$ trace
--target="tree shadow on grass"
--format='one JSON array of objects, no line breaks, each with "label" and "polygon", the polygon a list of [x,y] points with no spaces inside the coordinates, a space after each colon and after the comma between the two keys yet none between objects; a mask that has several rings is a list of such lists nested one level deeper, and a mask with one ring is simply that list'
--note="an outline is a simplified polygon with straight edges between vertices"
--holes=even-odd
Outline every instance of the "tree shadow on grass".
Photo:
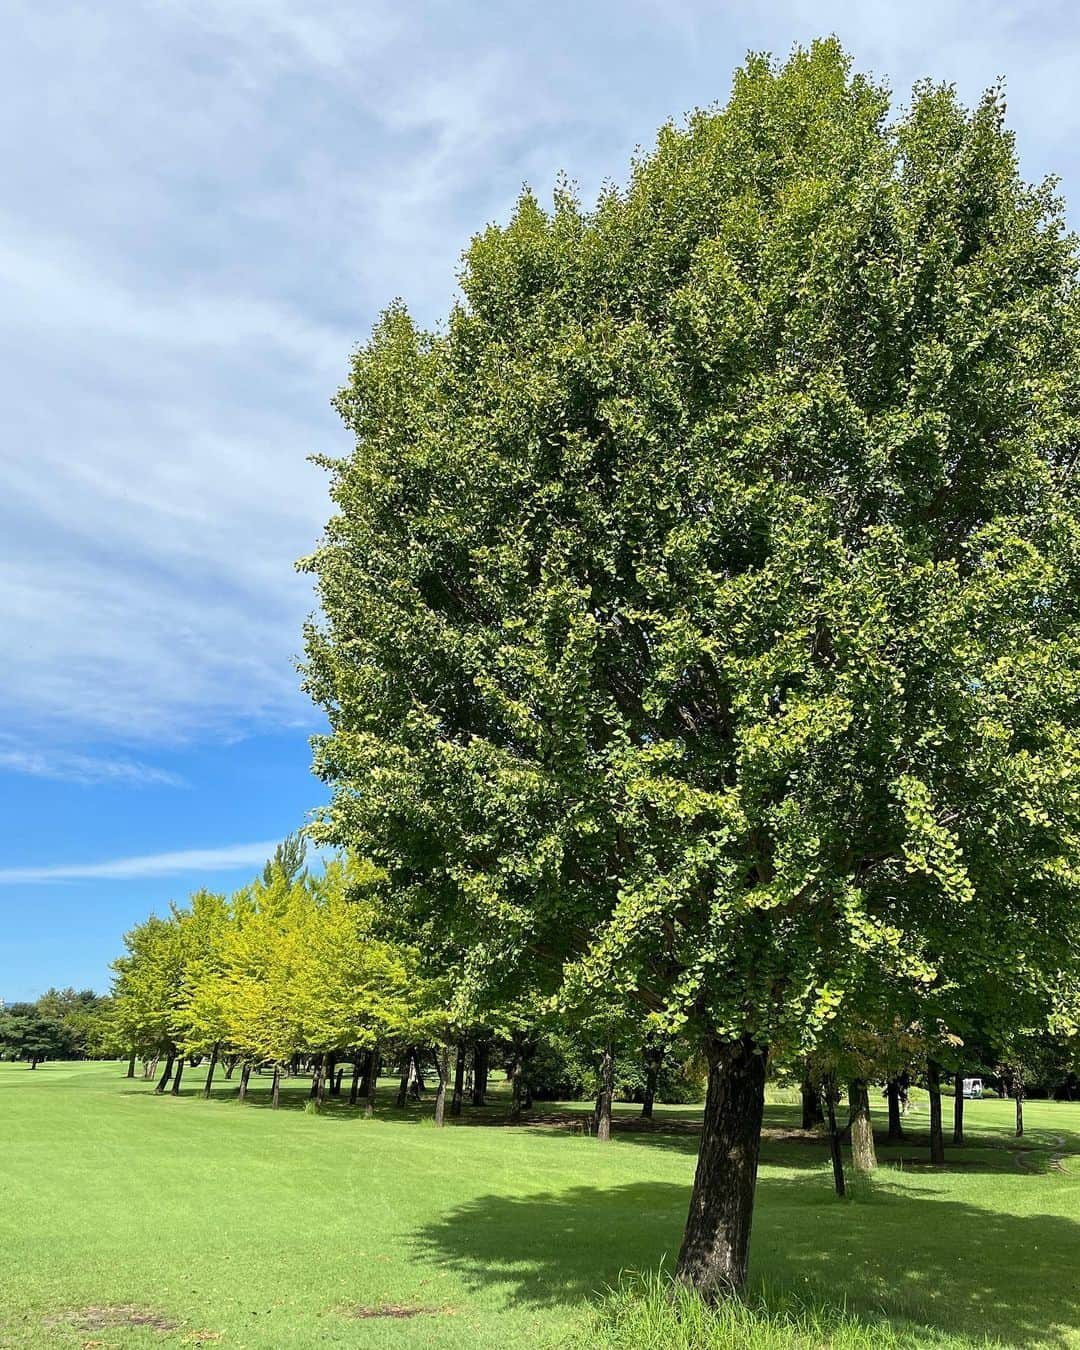
[{"label": "tree shadow on grass", "polygon": [[[1013,1216],[943,1198],[918,1197],[884,1185],[863,1203],[841,1203],[831,1196],[828,1177],[763,1178],[759,1181],[751,1280],[807,1292],[871,1323],[887,1318],[938,1330],[996,1336],[1017,1347],[1035,1343],[1064,1347],[1080,1319],[1080,1223],[1057,1216]],[[503,1285],[509,1302],[535,1306],[581,1303],[617,1280],[622,1271],[675,1264],[689,1197],[688,1186],[642,1182],[604,1189],[583,1186],[519,1197],[487,1195],[454,1209],[420,1229],[414,1238],[418,1259],[448,1264],[474,1285]]]}]

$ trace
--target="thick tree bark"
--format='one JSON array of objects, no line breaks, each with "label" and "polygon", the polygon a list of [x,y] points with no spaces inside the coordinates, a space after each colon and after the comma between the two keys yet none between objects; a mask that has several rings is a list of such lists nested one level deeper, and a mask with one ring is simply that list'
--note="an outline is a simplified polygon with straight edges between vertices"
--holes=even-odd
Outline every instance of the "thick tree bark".
[{"label": "thick tree bark", "polygon": [[272,1090],[272,1108],[277,1109],[280,1104],[280,1089],[281,1069],[279,1064],[275,1063],[273,1071]]},{"label": "thick tree bark", "polygon": [[710,1300],[741,1292],[745,1288],[764,1102],[766,1053],[746,1037],[735,1043],[709,1042],[706,1047],[709,1063],[709,1076],[699,1156],[687,1222],[676,1275]]},{"label": "thick tree bark", "polygon": [[959,1146],[964,1144],[964,1095],[963,1091],[964,1081],[963,1071],[957,1071],[954,1076],[954,1107],[953,1144]]},{"label": "thick tree bark", "polygon": [[800,1088],[802,1116],[802,1129],[807,1131],[812,1130],[824,1123],[820,1092],[814,1081],[808,1060],[804,1065]]},{"label": "thick tree bark", "polygon": [[203,1091],[204,1099],[209,1099],[211,1095],[213,1080],[218,1059],[219,1051],[219,1045],[215,1042],[211,1052],[206,1080]]},{"label": "thick tree bark", "polygon": [[164,1071],[155,1088],[155,1094],[163,1094],[171,1079],[172,1075],[175,1057],[171,1051],[167,1057]]},{"label": "thick tree bark", "polygon": [[888,1127],[887,1142],[892,1143],[900,1142],[904,1137],[904,1132],[902,1127],[900,1085],[898,1078],[891,1078],[886,1085],[886,1094],[888,1114]]},{"label": "thick tree bark", "polygon": [[251,1063],[245,1062],[241,1071],[241,1077],[238,1092],[238,1101],[243,1102],[247,1094],[251,1070]]},{"label": "thick tree bark", "polygon": [[646,1075],[641,1115],[645,1118],[652,1119],[657,1083],[663,1060],[663,1051],[650,1049],[646,1055]]},{"label": "thick tree bark", "polygon": [[612,1103],[614,1087],[614,1076],[615,1064],[613,1048],[610,1039],[605,1045],[601,1062],[599,1090],[594,1115],[596,1137],[600,1141],[606,1142],[610,1140],[612,1129]]},{"label": "thick tree bark", "polygon": [[314,1097],[317,1108],[321,1108],[324,1102],[326,1081],[327,1056],[324,1052],[319,1058],[315,1074],[314,1087]]},{"label": "thick tree bark", "polygon": [[171,1095],[176,1096],[180,1094],[181,1083],[185,1064],[184,1056],[179,1055],[176,1061],[176,1065],[171,1090]]},{"label": "thick tree bark", "polygon": [[136,1060],[136,1054],[133,1050],[129,1056],[126,1074],[126,1078],[133,1079],[135,1076]]},{"label": "thick tree bark", "polygon": [[936,1061],[930,1060],[927,1067],[927,1079],[930,1102],[930,1160],[932,1164],[939,1165],[945,1163],[944,1139],[942,1125],[942,1110],[940,1088],[940,1067]]},{"label": "thick tree bark", "polygon": [[478,1041],[475,1046],[473,1060],[473,1083],[472,1106],[481,1108],[485,1103],[488,1075],[489,1053],[488,1042]]},{"label": "thick tree bark", "polygon": [[437,1086],[435,1102],[434,1123],[436,1127],[443,1127],[444,1123],[447,1078],[449,1071],[449,1048],[445,1043],[436,1047],[435,1062],[437,1074]]},{"label": "thick tree bark", "polygon": [[462,1111],[464,1092],[464,1082],[467,1057],[467,1045],[464,1039],[458,1042],[456,1054],[455,1075],[453,1091],[450,1107],[451,1116],[460,1116]]},{"label": "thick tree bark", "polygon": [[862,1079],[849,1082],[849,1120],[853,1169],[859,1173],[868,1174],[876,1168],[876,1157],[867,1083]]},{"label": "thick tree bark", "polygon": [[835,1109],[837,1096],[834,1078],[830,1074],[823,1082],[822,1088],[835,1190],[838,1197],[843,1198],[846,1193],[846,1187],[840,1138],[836,1120]]}]

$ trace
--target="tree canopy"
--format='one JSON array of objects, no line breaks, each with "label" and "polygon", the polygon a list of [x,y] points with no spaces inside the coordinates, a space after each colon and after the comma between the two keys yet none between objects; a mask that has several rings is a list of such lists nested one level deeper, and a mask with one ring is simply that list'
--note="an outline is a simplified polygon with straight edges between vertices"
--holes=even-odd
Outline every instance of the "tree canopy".
[{"label": "tree canopy", "polygon": [[336,511],[307,567],[317,578],[324,618],[307,629],[306,687],[331,721],[314,763],[334,792],[315,832],[322,841],[359,850],[386,872],[399,914],[433,926],[460,956],[458,978],[471,998],[514,977],[585,1002],[633,1007],[658,1031],[697,1035],[712,1065],[704,1136],[681,1273],[709,1291],[744,1279],[765,1055],[770,1047],[810,1049],[842,1021],[919,1023],[944,1035],[952,1018],[1069,1018],[1080,942],[1080,741],[1080,540],[1075,487],[1078,400],[1077,249],[1053,186],[1023,181],[997,88],[968,111],[950,88],[922,84],[893,121],[887,90],[855,72],[836,41],[819,42],[779,64],[755,55],[737,72],[729,104],[662,128],[656,146],[590,209],[563,183],[549,211],[526,191],[508,225],[484,229],[464,255],[460,300],[438,332],[426,333],[395,303],[357,354],[337,403],[356,448],[328,466]]}]

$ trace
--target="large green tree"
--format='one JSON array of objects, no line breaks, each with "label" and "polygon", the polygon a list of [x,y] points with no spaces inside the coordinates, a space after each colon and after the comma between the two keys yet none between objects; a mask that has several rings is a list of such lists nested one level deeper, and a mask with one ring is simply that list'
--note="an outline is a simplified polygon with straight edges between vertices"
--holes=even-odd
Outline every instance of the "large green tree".
[{"label": "large green tree", "polygon": [[1077,251],[1052,188],[1021,181],[998,90],[967,111],[949,88],[919,86],[895,123],[886,91],[856,74],[831,40],[777,64],[755,56],[737,73],[730,102],[673,127],[588,211],[564,188],[547,212],[526,192],[509,224],[480,233],[464,257],[461,300],[438,333],[425,333],[395,304],[357,355],[337,406],[356,439],[353,453],[329,465],[336,511],[307,567],[317,576],[324,619],[307,631],[307,687],[331,724],[316,746],[316,770],[334,789],[317,831],[322,840],[358,849],[388,873],[390,902],[423,918],[469,953],[467,978],[481,984],[514,970],[645,1009],[647,1030],[697,1036],[711,1066],[701,1150],[679,1272],[710,1295],[745,1281],[767,1052],[807,1050],[831,1023],[937,1025],[992,987],[994,1004],[1046,1007],[1080,952],[1079,541],[1074,484],[1078,447]]}]

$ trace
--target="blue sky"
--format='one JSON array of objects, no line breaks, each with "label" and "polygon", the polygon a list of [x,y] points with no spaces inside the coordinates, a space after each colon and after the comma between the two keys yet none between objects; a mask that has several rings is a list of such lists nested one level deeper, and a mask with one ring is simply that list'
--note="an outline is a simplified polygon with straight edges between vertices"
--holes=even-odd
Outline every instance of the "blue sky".
[{"label": "blue sky", "polygon": [[563,169],[591,196],[667,118],[726,96],[732,70],[749,48],[785,53],[794,42],[835,30],[863,68],[887,79],[900,102],[919,75],[954,81],[968,100],[1002,74],[1026,175],[1060,174],[1067,198],[1080,194],[1080,19],[1070,4],[706,3],[677,0],[495,5],[262,0],[116,0],[106,5],[6,0],[0,64],[0,402],[0,632],[4,654],[0,717],[0,998],[29,997],[50,984],[104,985],[124,928],[198,885],[238,886],[323,796],[308,772],[307,740],[319,721],[298,691],[294,663],[312,594],[291,564],[314,543],[328,510],[322,478],[305,457],[346,445],[328,405],[354,346],[387,300],[401,295],[427,324],[446,312],[460,249],[477,227],[505,216],[524,181],[545,196]]}]

